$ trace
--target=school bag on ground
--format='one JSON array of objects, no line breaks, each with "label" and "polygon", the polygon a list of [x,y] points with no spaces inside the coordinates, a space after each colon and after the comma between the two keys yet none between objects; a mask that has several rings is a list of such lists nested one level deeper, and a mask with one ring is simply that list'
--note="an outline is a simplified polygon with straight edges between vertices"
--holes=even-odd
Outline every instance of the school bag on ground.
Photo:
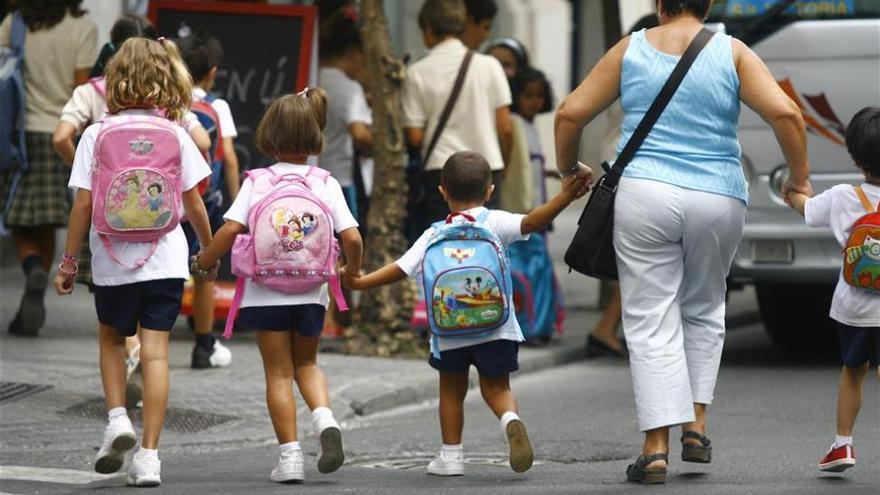
[{"label": "school bag on ground", "polygon": [[219,115],[211,104],[216,99],[213,95],[207,94],[204,98],[194,98],[190,109],[197,117],[200,123],[208,133],[211,144],[206,156],[206,160],[211,169],[211,175],[203,180],[198,186],[200,194],[207,200],[220,191],[223,167],[224,149],[222,140],[223,136],[221,128]]},{"label": "school bag on ground", "polygon": [[[440,358],[438,338],[471,337],[487,333],[506,323],[509,317],[512,285],[507,258],[500,238],[484,224],[489,213],[487,209],[477,219],[466,213],[452,213],[445,222],[434,223],[435,231],[428,242],[422,265],[423,284],[429,324],[434,340],[434,358]],[[457,217],[463,218],[462,222],[453,221]]]},{"label": "school bag on ground", "polygon": [[534,341],[549,342],[554,332],[561,333],[565,316],[564,301],[547,247],[545,238],[542,234],[532,233],[528,240],[515,242],[508,247],[513,287],[513,295],[515,315],[526,341]]},{"label": "school bag on ground", "polygon": [[[92,196],[93,202],[92,223],[108,254],[116,263],[129,268],[141,268],[155,252],[160,238],[176,228],[179,223],[182,173],[180,146],[175,124],[162,117],[141,115],[135,116],[112,116],[103,122],[96,138],[92,174]],[[130,265],[122,262],[115,253],[111,240],[131,242],[152,242],[148,255]]]},{"label": "school bag on ground", "polygon": [[856,221],[852,227],[844,251],[844,266],[843,275],[846,283],[857,288],[869,290],[880,294],[880,207],[872,204],[861,187],[854,187],[855,191],[867,213]]},{"label": "school bag on ground", "polygon": [[259,201],[251,205],[248,218],[249,232],[237,236],[232,249],[231,264],[232,273],[238,277],[234,299],[226,320],[224,338],[230,338],[244,292],[244,282],[247,277],[265,287],[287,294],[302,294],[329,282],[340,311],[348,311],[335,269],[339,254],[339,246],[335,236],[332,215],[329,206],[311,191],[317,182],[326,183],[330,172],[311,166],[306,176],[295,174],[278,174],[268,168],[251,170],[246,173],[252,181],[252,194],[266,194]]},{"label": "school bag on ground", "polygon": [[[10,39],[10,47],[0,48],[0,172],[4,173],[9,169],[17,166],[17,170],[11,177],[11,186],[3,202],[8,209],[20,178],[27,169],[27,158],[25,144],[25,100],[23,70],[24,45],[27,28],[19,12],[14,12],[12,16]],[[0,229],[1,231],[6,211],[0,212]]]}]

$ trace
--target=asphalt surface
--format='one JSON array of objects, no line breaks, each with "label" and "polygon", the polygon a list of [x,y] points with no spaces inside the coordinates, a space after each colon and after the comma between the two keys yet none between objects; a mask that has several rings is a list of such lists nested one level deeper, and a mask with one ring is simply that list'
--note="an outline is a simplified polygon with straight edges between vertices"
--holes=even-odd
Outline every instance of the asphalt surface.
[{"label": "asphalt surface", "polygon": [[[513,382],[536,452],[537,464],[525,475],[514,474],[505,464],[505,445],[497,422],[475,392],[468,397],[464,447],[468,460],[466,476],[449,480],[426,475],[423,467],[440,446],[434,402],[428,402],[344,423],[347,464],[335,474],[319,475],[314,467],[316,444],[313,436],[301,438],[307,455],[307,483],[293,486],[274,484],[267,479],[277,452],[274,444],[198,447],[163,454],[163,485],[155,493],[217,494],[222,493],[439,493],[522,494],[543,493],[820,494],[830,493],[875,494],[880,490],[880,402],[877,377],[869,377],[855,439],[859,465],[842,475],[819,474],[815,465],[834,437],[835,394],[838,368],[833,359],[789,353],[773,347],[758,324],[729,332],[708,434],[713,441],[715,459],[709,466],[678,462],[679,446],[673,443],[668,484],[661,487],[644,487],[624,482],[624,468],[639,451],[641,438],[636,429],[629,374],[625,363],[603,360],[582,362],[522,376]],[[5,479],[1,486],[4,493],[121,493],[129,491],[119,476],[87,483],[67,484]],[[65,471],[49,472],[45,475],[63,481]],[[81,470],[84,483],[91,477]]]}]

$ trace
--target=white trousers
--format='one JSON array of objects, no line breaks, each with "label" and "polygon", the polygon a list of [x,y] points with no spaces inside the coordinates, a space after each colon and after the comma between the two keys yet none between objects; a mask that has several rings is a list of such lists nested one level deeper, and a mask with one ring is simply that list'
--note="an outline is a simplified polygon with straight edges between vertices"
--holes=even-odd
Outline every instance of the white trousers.
[{"label": "white trousers", "polygon": [[746,205],[731,197],[691,190],[651,180],[624,178],[620,183],[615,205],[614,244],[617,254],[623,309],[623,326],[630,357],[630,363],[639,427],[642,431],[694,421],[693,403],[711,404],[724,342],[726,278],[741,236],[746,215]]}]

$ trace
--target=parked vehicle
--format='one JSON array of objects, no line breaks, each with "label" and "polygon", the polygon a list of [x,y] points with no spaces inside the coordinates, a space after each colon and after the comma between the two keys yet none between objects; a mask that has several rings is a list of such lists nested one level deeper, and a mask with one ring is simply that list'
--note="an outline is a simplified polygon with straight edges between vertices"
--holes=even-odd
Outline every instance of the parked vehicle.
[{"label": "parked vehicle", "polygon": [[[709,22],[720,23],[726,32],[746,42],[766,63],[784,89],[801,107],[807,124],[809,159],[814,190],[818,193],[836,184],[860,182],[864,177],[852,165],[844,143],[845,126],[857,111],[866,106],[880,106],[880,0],[716,0]],[[797,214],[785,206],[780,190],[787,173],[784,158],[774,138],[771,128],[754,113],[744,107],[740,123],[743,165],[750,187],[749,217],[731,272],[732,284],[754,283],[762,316],[770,336],[779,343],[788,344],[801,340],[806,333],[824,330],[833,288],[842,264],[841,250],[828,230],[808,228]]]}]

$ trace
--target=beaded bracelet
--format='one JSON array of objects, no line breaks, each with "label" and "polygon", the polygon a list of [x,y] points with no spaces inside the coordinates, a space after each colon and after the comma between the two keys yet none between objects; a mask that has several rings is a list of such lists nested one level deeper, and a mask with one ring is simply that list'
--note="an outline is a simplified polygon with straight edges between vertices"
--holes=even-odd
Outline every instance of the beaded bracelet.
[{"label": "beaded bracelet", "polygon": [[66,278],[71,279],[77,275],[78,271],[78,262],[72,262],[73,266],[72,270],[68,269],[67,265],[71,263],[67,260],[63,260],[58,266],[58,272]]},{"label": "beaded bracelet", "polygon": [[199,254],[198,254],[191,257],[190,271],[195,275],[206,280],[212,280],[216,278],[220,267],[220,259],[215,263],[213,267],[205,269],[200,266],[198,262],[199,260]]}]

